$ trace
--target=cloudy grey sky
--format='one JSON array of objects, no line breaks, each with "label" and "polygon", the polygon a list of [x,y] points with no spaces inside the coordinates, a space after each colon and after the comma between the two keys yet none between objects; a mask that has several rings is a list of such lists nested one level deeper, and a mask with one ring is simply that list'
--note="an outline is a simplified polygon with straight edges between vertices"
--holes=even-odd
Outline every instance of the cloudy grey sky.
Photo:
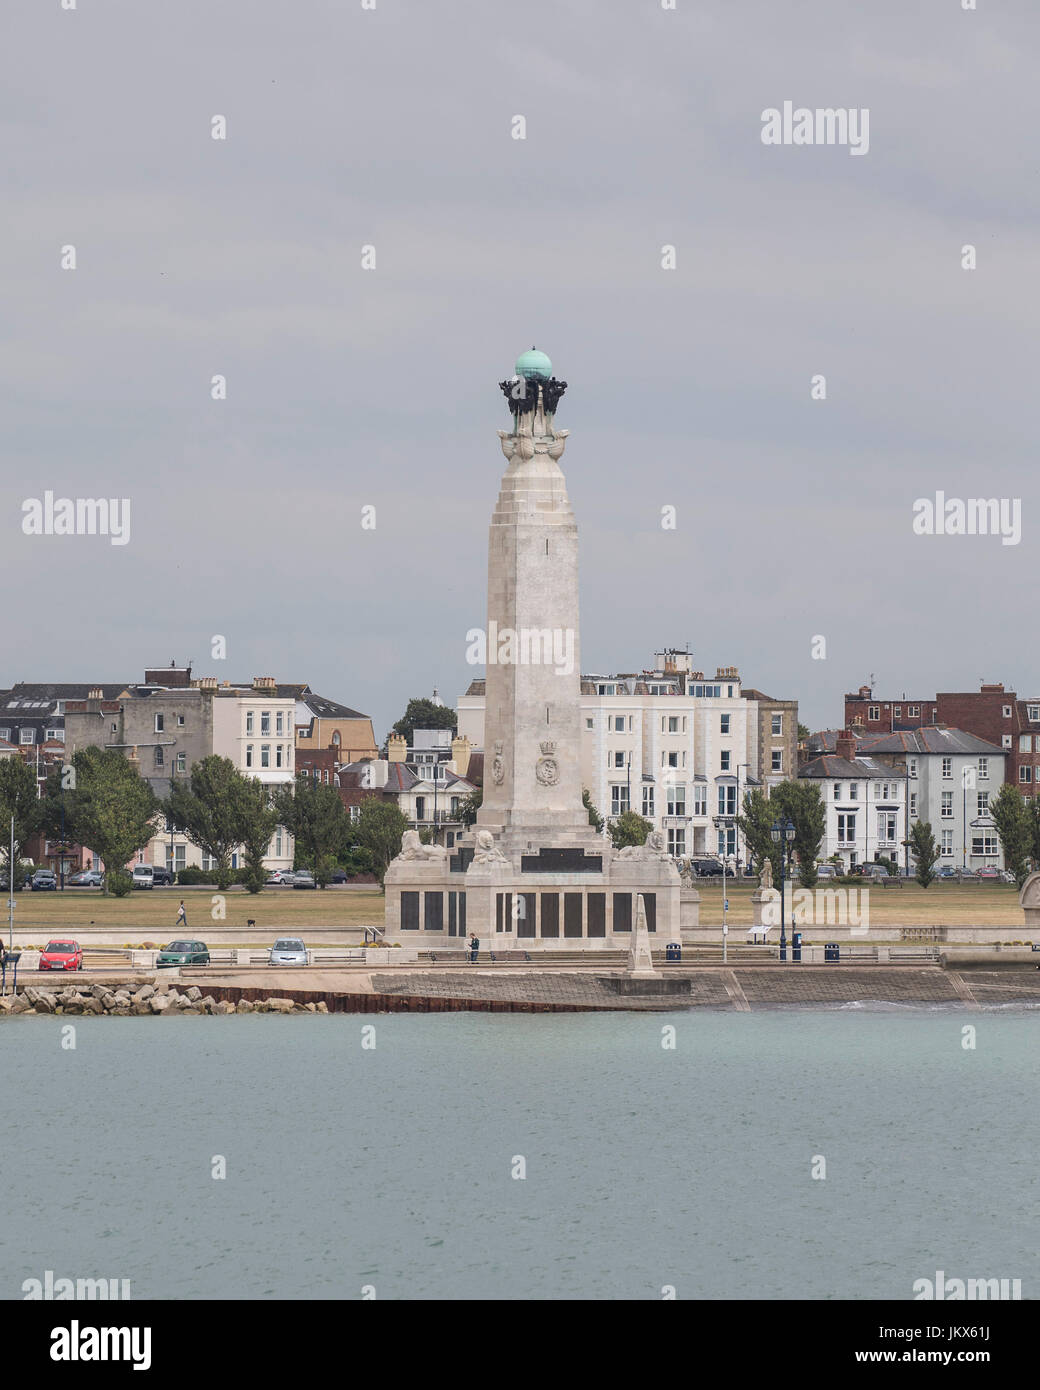
[{"label": "cloudy grey sky", "polygon": [[[411,695],[437,688],[452,703],[474,673],[465,663],[465,631],[484,622],[487,524],[504,464],[495,433],[509,418],[496,384],[533,342],[570,384],[557,423],[572,430],[564,463],[582,538],[582,666],[588,670],[639,669],[660,645],[691,645],[700,667],[737,664],[746,682],[799,701],[812,727],[838,722],[842,695],[875,673],[880,692],[925,695],[1001,678],[1025,696],[1040,692],[1035,597],[1040,500],[1035,480],[1040,11],[1033,0],[871,0],[678,0],[674,12],[651,0],[376,0],[219,0],[6,0],[2,22],[4,181],[0,581],[6,598],[0,681],[140,678],[146,664],[193,660],[198,674],[298,680],[373,715],[380,737]],[[59,496],[131,497],[131,541],[22,535],[22,502],[49,489]],[[935,494],[1022,498],[1022,539],[913,535],[912,502]],[[762,145],[762,110],[784,104],[870,109],[870,150]],[[228,661],[210,661],[212,635],[227,636]],[[809,399],[813,374],[827,376],[827,401]],[[213,375],[227,376],[228,400],[210,400]],[[676,245],[678,269],[659,268],[663,244]],[[663,505],[677,507],[677,530],[660,530]],[[377,506],[376,530],[361,530],[362,505]],[[977,246],[978,269],[960,268],[965,243]],[[361,269],[362,245],[376,246],[377,270]],[[227,117],[227,141],[209,138],[216,114]],[[66,244],[76,246],[77,270],[59,269]],[[827,660],[810,657],[815,634],[827,637]]]}]

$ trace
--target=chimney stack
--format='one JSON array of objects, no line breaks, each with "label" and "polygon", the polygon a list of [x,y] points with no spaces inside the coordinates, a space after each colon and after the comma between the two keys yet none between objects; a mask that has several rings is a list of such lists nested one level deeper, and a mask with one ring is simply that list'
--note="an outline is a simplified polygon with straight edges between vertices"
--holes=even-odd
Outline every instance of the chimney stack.
[{"label": "chimney stack", "polygon": [[850,730],[845,729],[836,737],[835,752],[837,756],[848,761],[853,761],[857,754],[857,741]]}]

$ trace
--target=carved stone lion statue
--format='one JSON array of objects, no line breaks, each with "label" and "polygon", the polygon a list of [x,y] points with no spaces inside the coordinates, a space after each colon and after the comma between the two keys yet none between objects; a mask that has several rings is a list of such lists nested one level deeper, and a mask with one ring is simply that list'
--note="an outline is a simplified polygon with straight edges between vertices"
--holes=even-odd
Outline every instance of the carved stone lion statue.
[{"label": "carved stone lion statue", "polygon": [[509,863],[507,859],[495,843],[492,833],[485,829],[477,830],[475,841],[475,847],[474,862],[481,864]]},{"label": "carved stone lion statue", "polygon": [[662,831],[653,830],[648,835],[646,841],[643,845],[625,847],[618,851],[618,857],[622,858],[642,860],[661,859],[669,859],[665,837]]},{"label": "carved stone lion statue", "polygon": [[443,846],[435,845],[424,845],[421,841],[419,832],[415,830],[406,830],[402,837],[402,846],[398,858],[404,860],[437,860],[446,858],[447,851]]}]

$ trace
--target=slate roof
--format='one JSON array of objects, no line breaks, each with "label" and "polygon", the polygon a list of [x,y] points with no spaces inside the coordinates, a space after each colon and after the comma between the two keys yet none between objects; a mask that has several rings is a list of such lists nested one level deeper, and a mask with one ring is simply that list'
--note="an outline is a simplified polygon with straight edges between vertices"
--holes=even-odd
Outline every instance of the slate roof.
[{"label": "slate roof", "polygon": [[812,760],[799,769],[798,777],[826,780],[877,778],[895,779],[899,775],[897,770],[866,757],[857,757],[853,762],[833,754],[825,754]]},{"label": "slate roof", "polygon": [[887,734],[867,735],[860,739],[859,745],[864,751],[880,753],[905,753],[921,755],[940,754],[948,756],[958,754],[978,754],[1003,755],[1008,751],[963,730],[936,726],[929,726],[918,729]]}]

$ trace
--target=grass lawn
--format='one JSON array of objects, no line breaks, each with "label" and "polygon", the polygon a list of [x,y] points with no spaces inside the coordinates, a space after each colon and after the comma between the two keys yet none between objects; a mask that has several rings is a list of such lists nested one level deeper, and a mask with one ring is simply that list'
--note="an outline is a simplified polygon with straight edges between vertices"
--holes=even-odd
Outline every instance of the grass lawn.
[{"label": "grass lawn", "polygon": [[[869,887],[848,890],[868,894],[870,928],[887,926],[1003,926],[1024,928],[1024,920],[1015,886],[996,883],[967,884],[934,882],[925,890],[912,879],[899,888]],[[751,897],[755,884],[750,881],[728,885],[729,912],[728,919],[733,925],[752,925]],[[700,920],[703,925],[722,921],[722,889],[720,885],[698,886],[701,895]],[[841,885],[827,885],[840,890]]]},{"label": "grass lawn", "polygon": [[[303,890],[273,887],[253,896],[237,889],[225,893],[225,916],[217,921],[211,916],[215,889],[158,889],[133,891],[127,898],[106,897],[97,889],[70,889],[54,892],[20,892],[15,894],[14,939],[18,941],[19,931],[34,930],[73,935],[92,926],[121,932],[125,943],[137,944],[145,940],[166,941],[176,933],[176,917],[180,900],[184,897],[189,933],[216,938],[222,924],[245,927],[248,919],[255,919],[260,937],[274,930],[301,935],[308,926],[381,926],[384,918],[384,899],[378,888]],[[7,893],[0,894],[0,916],[6,940]]]},{"label": "grass lawn", "polygon": [[[122,932],[124,941],[166,940],[175,933],[178,903],[183,893],[188,917],[188,932],[217,938],[222,921],[211,916],[213,889],[173,889],[136,890],[126,898],[105,897],[96,889],[79,889],[53,893],[16,893],[15,941],[20,929],[70,934],[92,926]],[[1024,926],[1017,891],[1013,885],[934,883],[926,890],[911,880],[899,888],[873,887],[850,891],[869,892],[870,926]],[[308,926],[360,927],[383,924],[385,900],[377,888],[302,891],[274,887],[254,896],[234,889],[226,892],[224,924],[243,927],[251,917],[261,938],[274,931],[304,934]],[[734,926],[751,926],[753,881],[728,884],[729,920]],[[722,923],[722,885],[699,884],[701,924]],[[0,921],[6,918],[6,893],[0,895]]]}]

